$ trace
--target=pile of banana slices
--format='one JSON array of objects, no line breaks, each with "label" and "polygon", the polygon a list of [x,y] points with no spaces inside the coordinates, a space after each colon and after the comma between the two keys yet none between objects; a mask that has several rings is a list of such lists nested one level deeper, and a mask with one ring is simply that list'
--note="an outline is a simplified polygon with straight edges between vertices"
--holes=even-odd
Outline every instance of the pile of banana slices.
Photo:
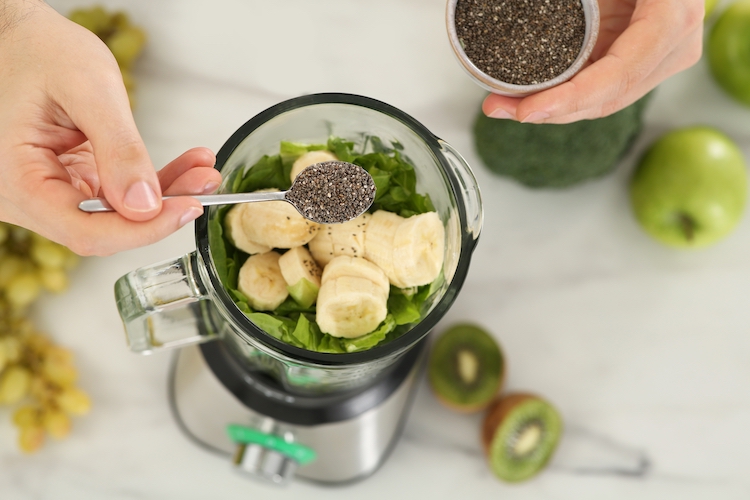
[{"label": "pile of banana slices", "polygon": [[[239,204],[229,210],[224,220],[225,234],[235,247],[250,255],[239,271],[238,288],[248,299],[249,305],[257,311],[273,311],[290,296],[304,308],[316,303],[316,321],[322,332],[338,337],[355,338],[374,331],[386,317],[390,286],[409,288],[429,284],[439,276],[443,266],[445,231],[443,224],[436,212],[429,212],[405,218],[391,212],[379,210],[371,214],[367,213],[342,224],[317,224],[302,217],[292,205],[282,201]],[[301,156],[293,165],[291,179],[308,165],[338,159],[329,151],[312,151]]]}]

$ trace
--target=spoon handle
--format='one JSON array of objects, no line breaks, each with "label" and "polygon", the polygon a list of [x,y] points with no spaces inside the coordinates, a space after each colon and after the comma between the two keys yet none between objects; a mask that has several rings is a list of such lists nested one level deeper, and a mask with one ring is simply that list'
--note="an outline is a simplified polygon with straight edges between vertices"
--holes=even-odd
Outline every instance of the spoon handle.
[{"label": "spoon handle", "polygon": [[[286,201],[285,195],[287,191],[273,191],[269,192],[236,193],[203,195],[193,195],[163,196],[162,200],[181,197],[182,196],[189,196],[199,201],[203,206],[232,204],[252,202],[273,201],[279,200]],[[93,213],[96,212],[110,212],[114,210],[110,204],[103,198],[94,198],[83,201],[79,205],[79,209],[85,212]]]}]

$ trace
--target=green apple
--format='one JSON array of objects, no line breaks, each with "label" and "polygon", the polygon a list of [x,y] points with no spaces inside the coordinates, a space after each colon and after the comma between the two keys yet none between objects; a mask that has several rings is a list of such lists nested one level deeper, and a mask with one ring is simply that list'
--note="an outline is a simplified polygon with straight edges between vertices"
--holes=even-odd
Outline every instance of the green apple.
[{"label": "green apple", "polygon": [[710,68],[715,79],[728,94],[744,104],[750,105],[750,0],[738,0],[725,10],[719,17],[711,29],[707,42],[707,55]]},{"label": "green apple", "polygon": [[695,126],[670,131],[654,142],[645,153],[636,168],[630,184],[630,197],[635,216],[646,232],[661,242],[674,247],[695,248],[708,246],[727,236],[736,226],[742,217],[747,197],[747,181],[746,166],[742,153],[733,141],[723,133],[713,128],[702,126]]},{"label": "green apple", "polygon": [[705,13],[704,18],[708,18],[716,6],[718,2],[718,0],[705,0]]}]

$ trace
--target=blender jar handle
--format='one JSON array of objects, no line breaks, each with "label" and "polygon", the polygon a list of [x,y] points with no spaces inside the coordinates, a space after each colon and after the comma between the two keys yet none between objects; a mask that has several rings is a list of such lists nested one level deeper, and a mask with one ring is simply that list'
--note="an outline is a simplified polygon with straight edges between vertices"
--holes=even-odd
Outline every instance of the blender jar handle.
[{"label": "blender jar handle", "polygon": [[212,339],[214,335],[207,330],[202,307],[209,298],[199,276],[197,252],[194,251],[177,259],[156,264],[135,270],[117,280],[115,287],[116,304],[124,325],[130,349],[135,352],[145,354],[160,350],[200,343]]},{"label": "blender jar handle", "polygon": [[449,144],[442,140],[438,140],[444,155],[448,160],[457,179],[462,187],[467,217],[467,224],[466,231],[471,234],[474,240],[477,240],[481,231],[483,222],[483,213],[481,195],[478,183],[475,176],[470,167],[463,157]]}]

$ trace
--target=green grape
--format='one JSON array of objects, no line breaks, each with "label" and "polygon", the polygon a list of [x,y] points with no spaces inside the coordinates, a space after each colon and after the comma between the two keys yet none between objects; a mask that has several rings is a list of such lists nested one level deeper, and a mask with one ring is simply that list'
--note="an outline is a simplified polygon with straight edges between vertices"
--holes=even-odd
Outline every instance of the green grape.
[{"label": "green grape", "polygon": [[28,394],[32,377],[31,372],[27,369],[18,365],[12,365],[4,370],[0,378],[0,403],[5,404],[14,404],[20,401]]},{"label": "green grape", "polygon": [[59,346],[51,345],[47,348],[45,355],[45,362],[51,362],[63,365],[72,365],[74,358],[73,352],[68,349]]},{"label": "green grape", "polygon": [[18,274],[22,272],[26,266],[23,259],[14,255],[9,255],[3,257],[0,261],[0,289],[6,288],[8,283]]},{"label": "green grape", "polygon": [[10,234],[10,230],[9,226],[5,223],[0,223],[0,244],[4,244],[7,240]]},{"label": "green grape", "polygon": [[129,69],[142,51],[146,41],[145,33],[139,28],[132,26],[114,32],[105,42],[115,57],[120,68],[125,69]]},{"label": "green grape", "polygon": [[19,335],[23,337],[27,337],[34,334],[34,328],[32,322],[28,319],[20,316],[17,320],[15,328]]},{"label": "green grape", "polygon": [[32,234],[29,230],[19,226],[11,225],[10,228],[10,233],[11,239],[16,245],[20,245],[27,244]]},{"label": "green grape", "polygon": [[46,404],[54,400],[57,394],[48,381],[43,377],[39,375],[34,375],[28,392],[41,404]]},{"label": "green grape", "polygon": [[49,381],[59,386],[64,388],[72,386],[77,379],[78,375],[77,371],[72,363],[72,353],[65,349],[58,347],[52,347],[47,352],[42,365],[42,373]]},{"label": "green grape", "polygon": [[107,35],[111,29],[110,25],[111,21],[111,16],[100,6],[96,6],[86,9],[76,9],[68,15],[69,19],[88,29],[101,38]]},{"label": "green grape", "polygon": [[43,427],[54,439],[63,439],[70,433],[71,425],[72,425],[70,417],[62,411],[55,409],[47,409],[43,412],[42,419]]},{"label": "green grape", "polygon": [[80,257],[76,254],[70,250],[66,248],[67,254],[65,262],[63,266],[65,270],[71,270],[78,265],[80,261]]},{"label": "green grape", "polygon": [[38,277],[35,273],[27,272],[23,272],[13,277],[7,284],[5,292],[8,302],[17,310],[25,308],[33,302],[39,295],[41,291],[41,283]]},{"label": "green grape", "polygon": [[61,293],[68,289],[69,281],[66,272],[62,269],[55,269],[48,268],[40,270],[39,276],[42,286],[47,290],[54,293]]},{"label": "green grape", "polygon": [[48,240],[44,241],[36,239],[32,245],[30,253],[33,260],[42,267],[56,269],[62,268],[64,266],[67,255],[65,247],[62,246]]},{"label": "green grape", "polygon": [[43,370],[43,373],[47,380],[62,388],[70,387],[75,383],[78,378],[77,370],[73,366],[67,365],[50,365],[45,363]]},{"label": "green grape", "polygon": [[31,426],[25,426],[20,428],[18,441],[19,447],[23,452],[32,453],[38,450],[44,444],[44,428],[40,425],[33,425]]},{"label": "green grape", "polygon": [[120,11],[113,13],[110,20],[111,27],[116,30],[126,28],[131,26],[131,22],[127,13]]},{"label": "green grape", "polygon": [[61,409],[67,413],[75,415],[82,415],[88,413],[91,407],[91,402],[87,394],[81,390],[75,387],[70,387],[62,390],[56,397],[56,402],[60,409]]},{"label": "green grape", "polygon": [[42,356],[48,349],[52,347],[52,344],[48,337],[39,333],[35,332],[28,332],[25,336],[24,341],[27,348],[33,352],[36,356]]},{"label": "green grape", "polygon": [[0,339],[0,354],[4,356],[8,363],[15,363],[20,359],[23,347],[20,339],[14,336],[7,336]]},{"label": "green grape", "polygon": [[33,406],[26,405],[19,408],[13,413],[13,424],[20,428],[25,427],[39,425],[41,422],[39,409]]}]

